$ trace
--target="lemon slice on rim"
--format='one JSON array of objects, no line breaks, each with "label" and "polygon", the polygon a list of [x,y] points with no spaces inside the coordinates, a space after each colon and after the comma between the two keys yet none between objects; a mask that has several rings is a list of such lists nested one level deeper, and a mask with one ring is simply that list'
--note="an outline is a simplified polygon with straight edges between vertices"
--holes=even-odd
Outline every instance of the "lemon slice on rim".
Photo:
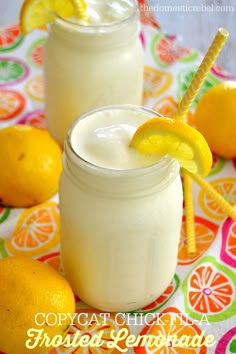
[{"label": "lemon slice on rim", "polygon": [[207,176],[210,171],[212,164],[212,154],[208,145],[204,137],[195,129],[180,120],[162,117],[158,117],[149,120],[139,127],[133,136],[130,143],[130,147],[135,148],[138,152],[146,154],[153,154],[164,155],[168,154],[179,161],[180,166],[192,173],[201,174],[199,175]]},{"label": "lemon slice on rim", "polygon": [[55,18],[55,13],[61,17],[66,18],[77,15],[72,1],[68,0],[25,0],[21,8],[20,15],[20,26],[23,33],[26,34],[36,29],[44,26],[49,23],[53,22]]}]

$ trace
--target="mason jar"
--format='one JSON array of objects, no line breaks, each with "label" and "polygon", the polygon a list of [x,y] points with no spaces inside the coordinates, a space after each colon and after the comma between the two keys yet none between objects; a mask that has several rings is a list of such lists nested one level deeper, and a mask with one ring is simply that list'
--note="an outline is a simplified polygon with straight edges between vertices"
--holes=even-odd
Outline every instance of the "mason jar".
[{"label": "mason jar", "polygon": [[55,139],[62,145],[68,128],[75,118],[91,109],[101,106],[113,104],[141,104],[143,79],[143,52],[139,36],[139,12],[135,0],[87,0],[87,13],[90,19],[90,23],[85,23],[74,18],[64,19],[57,16],[55,22],[49,27],[49,34],[44,47],[44,74],[45,96],[45,110],[48,128]]},{"label": "mason jar", "polygon": [[[111,168],[98,166],[78,150],[77,142],[83,137],[87,141],[87,137],[80,127],[97,120],[98,126],[111,121],[113,131],[116,123],[125,122],[129,118],[129,124],[140,125],[140,121],[144,121],[159,114],[141,107],[121,105],[101,108],[83,115],[73,123],[66,138],[63,156],[63,172],[61,178],[59,191],[61,220],[61,244],[62,260],[66,276],[76,294],[87,304],[98,309],[108,311],[131,311],[144,307],[159,297],[172,280],[176,269],[178,248],[182,218],[182,188],[177,161],[168,156],[161,157],[156,163],[138,168]],[[121,149],[114,140],[115,149]],[[95,155],[98,151],[95,143],[94,148]],[[93,144],[91,136],[89,142]]]}]

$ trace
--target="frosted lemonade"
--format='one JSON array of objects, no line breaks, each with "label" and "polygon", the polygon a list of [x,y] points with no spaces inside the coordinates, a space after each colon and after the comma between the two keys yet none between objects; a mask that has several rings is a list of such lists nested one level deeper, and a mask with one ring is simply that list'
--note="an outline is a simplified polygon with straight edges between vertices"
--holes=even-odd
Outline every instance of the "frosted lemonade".
[{"label": "frosted lemonade", "polygon": [[139,36],[139,17],[137,5],[134,0],[100,0],[96,1],[88,0],[86,13],[89,19],[87,22],[75,16],[64,19],[57,15],[49,30],[49,35],[45,44],[44,53],[45,111],[49,130],[56,140],[62,145],[68,128],[75,118],[91,109],[101,106],[112,104],[141,104],[143,79],[143,52]]},{"label": "frosted lemonade", "polygon": [[117,106],[94,111],[82,117],[73,124],[65,144],[64,167],[60,185],[61,231],[62,257],[67,278],[75,291],[83,301],[96,308],[109,311],[130,311],[146,305],[158,297],[170,283],[176,268],[178,244],[182,217],[182,190],[177,161],[169,157],[149,156],[140,154],[129,146],[130,139],[139,125],[156,115],[153,111],[133,106]]}]

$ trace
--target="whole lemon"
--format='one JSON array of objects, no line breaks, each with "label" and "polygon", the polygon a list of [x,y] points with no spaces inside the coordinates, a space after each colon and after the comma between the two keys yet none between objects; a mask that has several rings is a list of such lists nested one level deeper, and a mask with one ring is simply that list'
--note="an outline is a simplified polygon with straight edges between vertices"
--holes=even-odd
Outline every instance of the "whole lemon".
[{"label": "whole lemon", "polygon": [[201,98],[198,103],[195,114],[195,123],[198,130],[200,131],[207,141],[212,151],[221,156],[227,159],[230,159],[236,157],[236,82],[231,81],[227,81],[218,84],[207,91]]},{"label": "whole lemon", "polygon": [[[28,257],[18,256],[13,256],[0,260],[0,273],[1,285],[0,308],[0,351],[12,354],[20,354],[31,353],[44,354],[50,350],[45,346],[40,347],[38,343],[35,349],[27,349],[26,344],[27,339],[31,341],[28,345],[33,345],[34,341],[34,337],[28,336],[27,331],[30,329],[43,330],[51,340],[55,335],[65,335],[71,321],[69,316],[60,323],[59,316],[57,321],[56,319],[58,314],[69,314],[73,316],[75,309],[75,302],[73,293],[67,281],[49,265],[32,259]],[[48,313],[52,315],[47,317]]]},{"label": "whole lemon", "polygon": [[0,167],[1,171],[0,176],[0,201],[5,205],[16,207],[26,207],[38,204],[48,199],[56,193],[62,168],[61,155],[61,149],[46,130],[24,125],[15,125],[0,130]]}]

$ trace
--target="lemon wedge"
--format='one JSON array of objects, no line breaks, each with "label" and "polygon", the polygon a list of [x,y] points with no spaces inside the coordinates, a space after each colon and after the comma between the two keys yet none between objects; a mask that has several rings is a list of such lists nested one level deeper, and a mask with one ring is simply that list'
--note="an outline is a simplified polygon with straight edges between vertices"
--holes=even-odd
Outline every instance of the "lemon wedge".
[{"label": "lemon wedge", "polygon": [[204,137],[195,129],[180,120],[162,117],[158,117],[149,120],[139,127],[133,136],[130,143],[130,147],[135,148],[139,153],[164,155],[168,154],[179,161],[180,166],[192,173],[199,174],[206,177],[210,171],[212,164],[212,154],[208,145]]},{"label": "lemon wedge", "polygon": [[59,15],[60,17],[67,18],[71,17],[76,15],[76,10],[74,5],[72,1],[68,0],[25,0],[21,8],[19,19],[21,30],[23,34],[27,34],[35,29],[42,27],[48,24],[53,22],[55,18],[55,14]]}]

